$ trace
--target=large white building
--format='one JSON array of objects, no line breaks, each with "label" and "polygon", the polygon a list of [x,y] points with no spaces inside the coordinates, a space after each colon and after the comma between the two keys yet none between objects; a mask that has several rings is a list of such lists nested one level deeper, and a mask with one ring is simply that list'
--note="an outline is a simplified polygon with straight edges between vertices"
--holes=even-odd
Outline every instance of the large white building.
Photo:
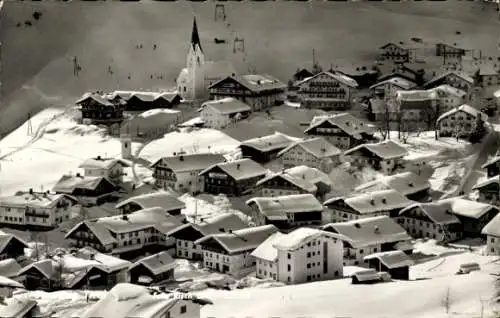
[{"label": "large white building", "polygon": [[196,22],[194,18],[190,47],[187,56],[187,62],[186,67],[181,70],[176,82],[179,95],[186,100],[197,100],[205,98],[208,96],[208,87],[213,84],[229,76],[233,76],[236,72],[232,64],[226,61],[208,61],[202,48]]},{"label": "large white building", "polygon": [[257,248],[252,254],[257,260],[256,275],[259,278],[271,278],[275,280],[291,284],[301,283],[320,280],[325,280],[343,277],[343,245],[340,235],[310,228],[300,228],[287,234],[283,234],[278,232],[272,235]]}]

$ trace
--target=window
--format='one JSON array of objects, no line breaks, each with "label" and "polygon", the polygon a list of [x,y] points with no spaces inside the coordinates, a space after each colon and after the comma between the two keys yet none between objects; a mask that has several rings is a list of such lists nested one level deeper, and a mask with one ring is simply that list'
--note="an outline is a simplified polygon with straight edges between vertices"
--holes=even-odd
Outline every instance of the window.
[{"label": "window", "polygon": [[309,274],[307,277],[307,281],[311,281],[311,277]]},{"label": "window", "polygon": [[170,312],[168,310],[165,314],[164,318],[171,318]]},{"label": "window", "polygon": [[308,270],[310,267],[311,269],[311,264],[309,262],[307,265]]},{"label": "window", "polygon": [[289,263],[287,266],[287,271],[291,272],[289,271],[291,271],[291,266]]},{"label": "window", "polygon": [[186,305],[183,305],[182,307],[181,305],[180,312],[182,314],[187,312],[187,308]]},{"label": "window", "polygon": [[289,252],[287,255],[288,260],[289,259],[291,259],[291,254]]},{"label": "window", "polygon": [[365,250],[361,249],[359,250],[360,254],[363,254],[365,252],[363,251]]},{"label": "window", "polygon": [[310,258],[311,257],[311,253],[309,251],[307,254],[307,258]]},{"label": "window", "polygon": [[334,275],[336,276],[334,277],[338,277],[339,275],[339,271],[335,271]]}]

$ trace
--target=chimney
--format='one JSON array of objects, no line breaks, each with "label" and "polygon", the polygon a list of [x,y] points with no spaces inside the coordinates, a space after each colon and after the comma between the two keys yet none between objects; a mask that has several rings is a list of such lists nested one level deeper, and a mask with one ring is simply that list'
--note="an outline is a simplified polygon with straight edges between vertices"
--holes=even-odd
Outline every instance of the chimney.
[{"label": "chimney", "polygon": [[100,155],[98,155],[96,159],[97,160],[102,160],[102,159]]},{"label": "chimney", "polygon": [[238,166],[236,166],[238,170],[239,170],[241,166],[239,162],[237,165]]},{"label": "chimney", "polygon": [[91,253],[89,256],[90,261],[91,260],[95,260],[95,254]]},{"label": "chimney", "polygon": [[181,155],[179,158],[180,161],[184,161],[184,156]]},{"label": "chimney", "polygon": [[29,194],[32,195],[33,195],[33,190],[31,187],[29,190]]},{"label": "chimney", "polygon": [[235,75],[235,73],[231,73],[233,74],[230,76],[234,77]]},{"label": "chimney", "polygon": [[76,173],[76,177],[80,177],[81,179],[81,174],[80,173]]},{"label": "chimney", "polygon": [[124,214],[122,216],[122,220],[128,221],[128,216]]},{"label": "chimney", "polygon": [[374,233],[376,234],[380,234],[380,230],[378,226],[374,226]]}]

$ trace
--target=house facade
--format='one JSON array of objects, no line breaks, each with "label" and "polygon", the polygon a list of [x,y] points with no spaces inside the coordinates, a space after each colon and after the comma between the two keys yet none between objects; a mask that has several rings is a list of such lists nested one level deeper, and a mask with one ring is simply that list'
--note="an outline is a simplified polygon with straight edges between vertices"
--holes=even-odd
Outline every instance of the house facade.
[{"label": "house facade", "polygon": [[500,177],[497,175],[484,180],[479,182],[471,189],[473,190],[477,190],[479,194],[477,201],[493,205],[498,206],[500,202]]},{"label": "house facade", "polygon": [[270,224],[274,225],[281,230],[288,230],[302,226],[309,225],[321,225],[323,214],[323,205],[311,194],[295,194],[293,195],[271,197],[256,197],[249,199],[246,203],[252,210],[252,219],[257,226]]},{"label": "house facade", "polygon": [[436,93],[438,99],[439,115],[459,106],[467,102],[467,93],[464,91],[451,86],[447,84],[445,84],[429,89]]},{"label": "house facade", "polygon": [[311,77],[307,78],[296,84],[298,87],[298,94],[300,97],[302,107],[332,110],[344,110],[350,108],[354,90],[359,86],[354,79],[340,73],[322,72]]},{"label": "house facade", "polygon": [[390,140],[386,141],[369,144],[363,144],[350,149],[344,153],[345,156],[349,156],[349,160],[352,166],[361,169],[367,166],[371,167],[375,170],[379,171],[385,174],[390,174],[396,171],[403,161],[403,158],[410,153],[405,148]]},{"label": "house facade", "polygon": [[414,202],[412,201],[396,190],[391,189],[389,190],[384,190],[374,191],[367,193],[355,194],[351,196],[337,197],[326,200],[323,204],[325,206],[329,209],[331,216],[332,222],[344,222],[378,216],[385,216],[398,217],[401,210]]},{"label": "house facade", "polygon": [[265,163],[273,160],[277,157],[278,153],[287,147],[295,141],[295,139],[281,133],[277,132],[274,134],[256,138],[253,138],[242,142],[239,146],[243,158],[249,158],[259,163]]},{"label": "house facade", "polygon": [[270,236],[279,231],[274,225],[265,225],[263,226],[251,227],[233,231],[206,236],[194,242],[202,247],[203,254],[203,263],[206,268],[219,272],[237,275],[253,270],[256,264],[256,259],[250,254]]},{"label": "house facade", "polygon": [[458,136],[460,138],[470,138],[477,129],[479,125],[485,125],[487,121],[488,116],[485,114],[466,104],[464,104],[441,115],[437,120],[437,127],[439,136],[444,137]]},{"label": "house facade", "polygon": [[148,285],[163,282],[175,280],[174,274],[175,260],[165,251],[151,255],[141,258],[129,267],[130,282],[134,284],[139,284]]},{"label": "house facade", "polygon": [[316,229],[308,228],[300,228],[287,234],[279,234],[277,233],[270,237],[251,254],[257,259],[257,277],[262,278],[270,278],[288,284],[296,284],[314,281],[329,280],[343,277],[343,267],[342,263],[343,247],[342,242],[337,235]]},{"label": "house facade", "polygon": [[494,256],[500,256],[500,215],[496,215],[482,230],[482,235],[486,236],[486,254]]},{"label": "house facade", "polygon": [[226,127],[231,124],[248,117],[252,111],[251,107],[236,99],[231,97],[203,103],[199,111],[201,119],[206,127],[217,129],[221,129]]},{"label": "house facade", "polygon": [[84,177],[102,177],[106,178],[114,184],[119,185],[123,182],[123,178],[124,174],[123,168],[131,166],[126,162],[120,159],[108,158],[104,158],[100,156],[95,157],[97,158],[91,158],[84,161],[84,162],[78,166],[84,170]]},{"label": "house facade", "polygon": [[365,257],[374,253],[401,250],[407,254],[411,254],[413,249],[410,243],[411,238],[404,229],[393,220],[387,216],[377,216],[353,221],[327,224],[321,228],[325,231],[341,235],[343,243],[343,266],[357,266],[368,267],[369,264]]},{"label": "house facade", "polygon": [[278,155],[284,167],[288,168],[301,165],[309,166],[320,170],[324,172],[329,173],[332,169],[340,164],[340,158],[341,150],[329,143],[326,139],[319,137],[303,140],[294,142],[289,146],[278,153]]},{"label": "house facade", "polygon": [[79,106],[82,116],[82,121],[84,124],[107,125],[111,125],[119,123],[125,120],[123,116],[124,106],[119,103],[113,103],[101,96],[95,93],[87,93],[74,103]]},{"label": "house facade", "polygon": [[213,84],[209,88],[211,99],[218,100],[224,98],[231,97],[237,99],[251,107],[253,111],[258,111],[278,104],[283,100],[285,91],[287,86],[277,79],[269,75],[249,74],[247,75],[229,76]]},{"label": "house facade", "polygon": [[374,136],[375,128],[366,122],[348,113],[343,113],[330,116],[317,116],[312,119],[308,128],[303,133],[312,137],[322,137],[336,147],[342,150],[345,150],[360,144],[374,140],[375,140]]},{"label": "house facade", "polygon": [[400,44],[390,43],[388,43],[381,47],[380,48],[380,53],[379,55],[382,60],[388,60],[397,63],[402,63],[409,62],[410,60],[410,49],[407,48]]},{"label": "house facade", "polygon": [[204,176],[205,187],[204,185],[205,192],[213,194],[219,194],[221,193],[232,196],[239,196],[245,193],[255,187],[258,181],[266,175],[267,171],[266,169],[256,162],[250,159],[242,159],[229,162],[216,164],[200,172],[200,176]]},{"label": "house facade", "polygon": [[77,202],[75,198],[67,195],[44,192],[35,192],[30,189],[30,191],[21,193],[18,195],[7,197],[0,197],[0,223],[5,225],[20,226],[28,226],[44,228],[52,228],[65,221],[69,220]]},{"label": "house facade", "polygon": [[149,167],[154,170],[153,175],[155,183],[158,187],[165,189],[169,189],[169,188],[182,193],[186,192],[194,194],[200,193],[204,191],[204,178],[198,174],[208,167],[221,162],[225,162],[226,160],[222,155],[209,153],[205,154],[199,153],[200,154],[179,155],[163,157]]}]

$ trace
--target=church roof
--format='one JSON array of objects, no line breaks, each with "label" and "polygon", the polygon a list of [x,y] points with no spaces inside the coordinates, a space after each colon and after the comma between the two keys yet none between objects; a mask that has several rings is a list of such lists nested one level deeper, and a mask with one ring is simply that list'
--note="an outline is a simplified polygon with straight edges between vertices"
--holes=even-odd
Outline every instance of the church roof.
[{"label": "church roof", "polygon": [[194,17],[193,24],[192,34],[191,39],[191,43],[193,47],[193,49],[196,49],[196,45],[198,45],[201,51],[203,51],[200,40],[196,21],[196,17]]}]

